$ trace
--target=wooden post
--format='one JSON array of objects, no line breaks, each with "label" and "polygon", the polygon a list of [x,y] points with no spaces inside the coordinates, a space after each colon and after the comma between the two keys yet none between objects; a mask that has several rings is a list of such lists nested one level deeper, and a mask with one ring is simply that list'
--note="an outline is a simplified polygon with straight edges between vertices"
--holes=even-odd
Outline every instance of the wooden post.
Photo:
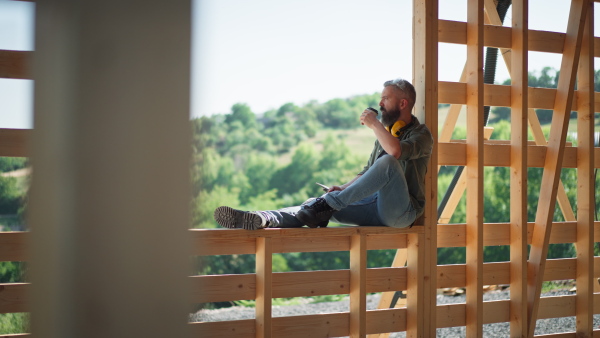
[{"label": "wooden post", "polygon": [[576,330],[578,337],[589,337],[593,336],[594,292],[594,218],[595,202],[594,159],[594,62],[593,52],[594,22],[593,4],[589,2],[586,23],[584,28],[578,73],[578,90],[579,94],[577,98],[578,105],[577,114],[578,122],[577,133],[578,137],[577,156],[577,240],[575,244],[577,253],[577,268],[576,321],[577,325]]},{"label": "wooden post", "polygon": [[256,240],[256,305],[255,309],[256,313],[256,329],[257,337],[264,338],[272,337],[272,252],[273,254],[271,238],[259,237]]},{"label": "wooden post", "polygon": [[366,274],[367,264],[366,235],[357,234],[351,236],[350,259],[350,337],[366,337]]},{"label": "wooden post", "polygon": [[424,247],[420,245],[424,239],[423,233],[414,233],[408,235],[408,241],[407,246],[409,253],[407,265],[407,324],[406,337],[424,337],[426,326],[434,326],[426,319],[422,309],[424,295],[424,291],[422,287],[423,276],[424,274],[423,269],[419,263],[424,255]]},{"label": "wooden post", "polygon": [[528,332],[527,311],[527,206],[527,154],[528,140],[527,136],[528,102],[528,0],[514,0],[512,4],[512,47],[510,67],[511,77],[511,143],[510,188],[510,315],[510,337],[527,337]]},{"label": "wooden post", "polygon": [[414,113],[422,123],[426,124],[430,130],[434,139],[432,154],[425,179],[426,195],[426,201],[424,215],[424,240],[418,244],[423,247],[419,252],[423,256],[420,260],[423,273],[423,279],[420,285],[423,289],[422,311],[424,321],[418,324],[424,326],[421,331],[423,337],[436,337],[437,271],[437,171],[433,169],[438,165],[437,155],[438,143],[438,38],[438,0],[413,0],[413,74],[414,78],[413,83],[417,93],[417,100]]},{"label": "wooden post", "polygon": [[189,1],[150,2],[144,1],[89,1],[49,0],[36,3],[34,68],[35,90],[33,148],[31,160],[34,168],[32,181],[29,220],[31,226],[32,336],[49,338],[70,337],[187,337],[189,328],[186,319],[190,312],[188,285],[190,269],[189,216],[190,195],[189,170],[190,157],[189,108],[191,5]]},{"label": "wooden post", "polygon": [[466,144],[467,148],[466,168],[467,177],[466,263],[466,337],[482,337],[483,333],[483,196],[483,141],[484,137],[483,128],[484,123],[483,116],[483,99],[484,95],[483,78],[483,0],[469,0],[467,12],[467,136]]},{"label": "wooden post", "polygon": [[559,79],[554,105],[554,111],[548,145],[545,160],[544,171],[542,179],[540,195],[533,233],[528,268],[528,306],[529,336],[533,338],[540,297],[552,223],[556,200],[559,178],[561,170],[569,118],[572,105],[576,72],[578,65],[583,33],[583,26],[587,12],[589,0],[572,0],[564,46]]}]

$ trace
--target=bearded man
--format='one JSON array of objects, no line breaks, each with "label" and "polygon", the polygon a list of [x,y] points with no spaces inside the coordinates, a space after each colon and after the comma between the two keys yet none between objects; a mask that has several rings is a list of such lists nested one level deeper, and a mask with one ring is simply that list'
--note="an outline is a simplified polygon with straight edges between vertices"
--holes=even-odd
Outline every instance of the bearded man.
[{"label": "bearded man", "polygon": [[267,228],[285,228],[307,226],[313,228],[327,226],[330,220],[341,224],[365,226],[409,227],[424,212],[425,198],[424,180],[433,145],[433,140],[430,130],[413,115],[412,111],[416,98],[416,93],[412,84],[404,79],[385,81],[379,105],[382,114],[380,123],[375,109],[365,109],[360,117],[361,124],[371,129],[376,137],[375,145],[366,166],[355,178],[344,184],[331,186],[325,194],[317,198],[311,198],[300,206],[267,211],[243,211],[224,206],[217,208],[214,214],[215,219],[221,226],[229,228],[242,228],[251,230]]}]

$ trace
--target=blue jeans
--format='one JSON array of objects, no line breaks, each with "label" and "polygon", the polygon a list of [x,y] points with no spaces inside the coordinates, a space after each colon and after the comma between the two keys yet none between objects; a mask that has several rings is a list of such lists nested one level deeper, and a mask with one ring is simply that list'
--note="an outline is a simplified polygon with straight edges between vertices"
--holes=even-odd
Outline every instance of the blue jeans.
[{"label": "blue jeans", "polygon": [[[400,228],[410,226],[416,218],[416,211],[412,206],[404,172],[399,162],[392,155],[383,155],[361,176],[348,187],[342,191],[336,191],[322,195],[330,206],[337,210],[333,215],[331,221],[342,224],[365,226],[387,226]],[[304,225],[294,216],[303,206],[295,206],[267,212],[271,221],[270,227],[286,228],[299,227]]]}]

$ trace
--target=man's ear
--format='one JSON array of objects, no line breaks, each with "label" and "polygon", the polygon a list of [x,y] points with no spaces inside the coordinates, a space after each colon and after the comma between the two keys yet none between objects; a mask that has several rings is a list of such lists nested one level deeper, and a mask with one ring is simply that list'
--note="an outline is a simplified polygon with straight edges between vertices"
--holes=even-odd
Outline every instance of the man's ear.
[{"label": "man's ear", "polygon": [[400,110],[404,110],[408,105],[408,100],[403,98],[399,100],[401,101],[400,102],[399,106]]}]

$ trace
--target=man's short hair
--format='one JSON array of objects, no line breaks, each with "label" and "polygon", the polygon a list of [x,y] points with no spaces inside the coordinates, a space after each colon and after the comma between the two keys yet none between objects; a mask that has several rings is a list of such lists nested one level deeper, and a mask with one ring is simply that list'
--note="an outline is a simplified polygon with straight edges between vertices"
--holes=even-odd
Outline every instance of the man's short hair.
[{"label": "man's short hair", "polygon": [[387,81],[384,83],[384,87],[392,86],[401,91],[408,97],[409,103],[411,107],[415,105],[416,99],[416,92],[414,86],[410,82],[406,80],[401,78],[396,79]]}]

